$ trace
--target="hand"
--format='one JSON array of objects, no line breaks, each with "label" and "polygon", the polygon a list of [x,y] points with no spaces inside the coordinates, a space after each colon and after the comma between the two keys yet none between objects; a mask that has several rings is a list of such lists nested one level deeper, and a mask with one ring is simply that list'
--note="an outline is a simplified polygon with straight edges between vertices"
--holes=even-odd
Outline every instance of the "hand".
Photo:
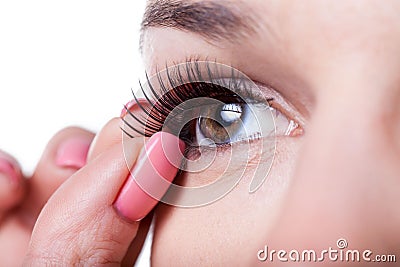
[{"label": "hand", "polygon": [[[132,172],[136,178],[143,177],[152,182],[157,181],[154,177],[160,172],[166,180],[173,180],[178,170],[168,161],[164,153],[178,160],[184,147],[183,143],[177,138],[168,134],[157,134],[150,138],[146,145],[147,152],[143,149],[144,137],[137,137],[125,140],[122,144],[118,118],[108,123],[96,138],[95,144],[88,158],[88,163],[79,171],[70,177],[51,197],[41,213],[35,226],[32,236],[24,266],[41,266],[45,265],[68,266],[96,266],[100,265],[115,266],[132,266],[140,251],[151,221],[151,215],[146,216],[157,202],[142,191],[130,176],[129,170],[133,168]],[[133,166],[137,160],[141,163]],[[146,217],[140,222],[136,220]],[[158,185],[151,184],[159,189]]]},{"label": "hand", "polygon": [[77,128],[67,128],[57,133],[50,141],[46,147],[42,156],[32,176],[27,179],[23,176],[19,165],[16,160],[9,155],[0,151],[0,260],[0,266],[21,266],[23,260],[26,254],[33,227],[40,211],[49,198],[58,187],[69,177],[84,165],[86,160],[87,152],[94,136],[93,134],[85,130]]}]

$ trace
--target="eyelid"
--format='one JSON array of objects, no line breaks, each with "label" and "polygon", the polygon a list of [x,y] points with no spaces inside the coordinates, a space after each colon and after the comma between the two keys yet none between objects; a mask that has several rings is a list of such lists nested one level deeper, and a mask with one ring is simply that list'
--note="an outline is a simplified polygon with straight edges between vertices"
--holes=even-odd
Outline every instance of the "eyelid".
[{"label": "eyelid", "polygon": [[[233,81],[237,83],[235,86],[229,86],[225,85],[226,88],[230,89],[235,93],[239,94],[239,96],[245,97],[246,102],[253,104],[264,104],[268,105],[269,101],[273,99],[273,96],[270,96],[261,91],[261,90],[257,84],[251,80],[226,78],[220,78],[222,79],[217,79],[216,81],[220,80],[225,81],[223,80],[227,80],[227,82],[231,82]],[[220,85],[224,86],[224,83]]]},{"label": "eyelid", "polygon": [[296,123],[303,129],[304,129],[305,125],[305,119],[299,111],[287,100],[278,92],[278,90],[272,87],[257,81],[254,81],[254,82],[266,96],[268,99],[272,99],[272,100],[268,102],[271,107],[276,109],[284,115],[290,120],[292,120]]},{"label": "eyelid", "polygon": [[[246,83],[252,82],[248,86],[252,88],[234,88],[240,91],[241,96],[247,97],[249,98],[244,100],[249,103],[256,104],[264,104],[269,106],[277,110],[285,116],[303,129],[305,122],[304,118],[289,101],[284,98],[276,89],[264,84],[257,81],[250,80]],[[229,78],[221,78],[223,79],[232,80]],[[256,88],[253,88],[255,84]]]}]

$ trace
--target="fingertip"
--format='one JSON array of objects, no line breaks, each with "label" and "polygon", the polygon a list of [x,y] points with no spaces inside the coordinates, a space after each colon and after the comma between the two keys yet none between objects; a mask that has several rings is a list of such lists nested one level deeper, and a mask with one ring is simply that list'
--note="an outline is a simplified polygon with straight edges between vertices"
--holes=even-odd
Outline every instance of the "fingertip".
[{"label": "fingertip", "polygon": [[124,185],[122,190],[113,205],[114,208],[118,216],[129,223],[137,222],[143,219],[159,201],[151,197],[145,192],[141,189],[139,185],[130,176]]},{"label": "fingertip", "polygon": [[23,178],[21,170],[16,160],[6,153],[1,151],[0,152],[0,212],[6,211],[18,204],[22,197],[24,189],[23,182]]},{"label": "fingertip", "polygon": [[183,152],[185,148],[185,144],[177,137],[171,134],[162,132],[158,132],[151,137],[140,154],[136,164],[121,190],[114,204],[114,208],[117,210],[118,214],[122,216],[129,221],[139,221],[149,214],[149,213],[161,199],[168,189],[177,173],[183,156]]},{"label": "fingertip", "polygon": [[20,178],[21,174],[21,172],[19,166],[13,158],[7,154],[1,151],[0,152],[0,174],[1,174],[5,177],[7,177],[11,184],[12,183],[17,183]]},{"label": "fingertip", "polygon": [[[65,170],[72,169],[73,172],[83,167],[86,163],[88,151],[94,137],[93,133],[87,130],[77,127],[68,127],[61,130],[54,135],[47,145],[44,151],[41,159],[37,167],[36,171],[38,171],[46,177],[52,175],[46,175],[45,170]],[[53,171],[52,176],[58,176]]]},{"label": "fingertip", "polygon": [[84,129],[76,127],[68,127],[61,130],[54,135],[48,143],[31,178],[27,180],[29,189],[29,193],[21,208],[32,219],[29,221],[35,221],[44,204],[48,201],[49,197],[72,175],[86,164],[88,150],[94,137],[93,133]]},{"label": "fingertip", "polygon": [[55,162],[58,167],[65,168],[81,169],[86,163],[88,151],[92,140],[91,136],[81,135],[79,136],[73,136],[63,141],[59,146],[56,153]]}]

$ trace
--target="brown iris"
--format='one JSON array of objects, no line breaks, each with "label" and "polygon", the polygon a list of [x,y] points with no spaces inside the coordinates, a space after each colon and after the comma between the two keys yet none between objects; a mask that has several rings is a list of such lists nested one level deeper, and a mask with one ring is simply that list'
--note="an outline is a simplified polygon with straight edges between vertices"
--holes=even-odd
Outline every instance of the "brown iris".
[{"label": "brown iris", "polygon": [[230,143],[231,137],[235,136],[238,130],[240,130],[242,123],[242,117],[243,113],[242,104],[232,103],[230,104],[224,104],[215,109],[208,109],[203,116],[200,117],[198,122],[199,126],[199,129],[205,138],[209,138],[210,139],[217,144],[225,144]]}]

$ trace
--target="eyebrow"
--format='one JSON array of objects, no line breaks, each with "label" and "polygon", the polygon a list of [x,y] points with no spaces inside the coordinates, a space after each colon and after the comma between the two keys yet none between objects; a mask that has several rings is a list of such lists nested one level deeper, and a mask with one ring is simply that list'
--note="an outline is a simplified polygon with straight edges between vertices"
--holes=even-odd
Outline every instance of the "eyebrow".
[{"label": "eyebrow", "polygon": [[242,2],[233,3],[224,1],[206,1],[196,2],[185,0],[153,0],[148,3],[145,11],[142,23],[142,32],[151,27],[158,27],[171,28],[194,33],[199,34],[207,40],[211,40],[220,41],[225,39],[231,41],[248,36],[256,32],[256,24],[252,17],[249,17],[244,14],[249,14],[249,7]]}]

